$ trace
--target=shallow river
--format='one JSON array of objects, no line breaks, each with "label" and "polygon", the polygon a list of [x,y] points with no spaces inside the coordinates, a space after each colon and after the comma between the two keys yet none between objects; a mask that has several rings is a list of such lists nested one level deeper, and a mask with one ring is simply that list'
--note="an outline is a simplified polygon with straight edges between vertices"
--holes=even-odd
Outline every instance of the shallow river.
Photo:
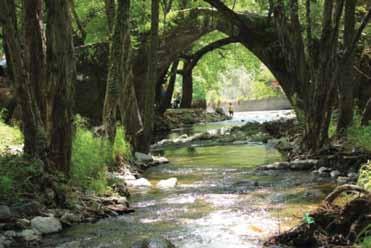
[{"label": "shallow river", "polygon": [[[304,214],[315,208],[332,186],[325,182],[316,181],[308,172],[281,172],[255,171],[256,166],[282,160],[281,156],[277,151],[262,144],[253,144],[249,145],[240,145],[171,149],[163,153],[172,163],[149,169],[144,176],[155,185],[159,180],[174,177],[178,178],[178,186],[173,189],[163,190],[153,189],[133,191],[131,201],[132,207],[136,209],[135,213],[122,216],[118,218],[106,219],[94,224],[85,224],[76,226],[48,239],[44,247],[112,247],[129,248],[134,241],[153,236],[161,236],[171,240],[178,248],[246,248],[261,247],[264,240],[269,236],[286,230],[302,219]],[[260,117],[256,120],[277,118],[277,113],[261,112],[257,113],[237,114],[234,120],[221,123],[206,125],[200,125],[193,128],[193,132],[207,129],[241,124],[241,120],[246,120],[254,114]],[[284,113],[280,112],[279,117]]]}]

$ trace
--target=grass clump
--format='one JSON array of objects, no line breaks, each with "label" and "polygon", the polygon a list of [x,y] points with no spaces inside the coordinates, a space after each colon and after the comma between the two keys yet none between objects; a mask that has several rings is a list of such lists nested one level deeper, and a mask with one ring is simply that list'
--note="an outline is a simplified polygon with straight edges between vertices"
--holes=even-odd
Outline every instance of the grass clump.
[{"label": "grass clump", "polygon": [[371,152],[371,141],[370,143],[371,137],[371,125],[365,126],[361,126],[361,121],[359,116],[356,116],[352,126],[348,129],[348,140],[353,144],[367,151]]},{"label": "grass clump", "polygon": [[71,184],[80,187],[85,190],[94,192],[101,195],[109,190],[107,175],[108,168],[113,165],[115,156],[119,153],[125,158],[130,158],[130,147],[123,137],[124,132],[123,128],[118,128],[114,144],[112,145],[110,141],[104,138],[95,136],[92,131],[87,128],[86,122],[80,117],[76,117],[75,125],[76,127],[76,133],[73,142],[72,157],[71,180]]},{"label": "grass clump", "polygon": [[9,146],[20,145],[23,143],[23,136],[21,132],[18,127],[13,127],[6,124],[4,122],[2,118],[2,111],[0,111],[0,138],[1,136],[0,143],[0,154],[2,154],[6,153],[7,149]]}]

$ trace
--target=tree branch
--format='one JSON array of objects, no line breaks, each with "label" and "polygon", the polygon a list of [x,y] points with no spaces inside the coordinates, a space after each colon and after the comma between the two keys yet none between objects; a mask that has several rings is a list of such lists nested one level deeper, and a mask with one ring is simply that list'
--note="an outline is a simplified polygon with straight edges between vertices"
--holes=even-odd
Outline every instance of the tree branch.
[{"label": "tree branch", "polygon": [[195,66],[204,55],[214,50],[222,47],[229,44],[238,42],[239,41],[238,37],[229,37],[227,38],[221,39],[211,43],[206,46],[202,48],[192,55],[192,64]]},{"label": "tree branch", "polygon": [[222,14],[231,22],[235,25],[244,30],[248,32],[249,28],[245,23],[243,19],[235,12],[229,8],[222,2],[219,0],[203,0],[208,3],[212,6],[214,7]]},{"label": "tree branch", "polygon": [[353,40],[351,47],[348,49],[346,51],[344,55],[344,62],[348,59],[355,49],[356,46],[358,42],[361,37],[362,33],[364,29],[367,25],[371,17],[371,8],[370,8],[367,13],[363,18],[360,26]]}]

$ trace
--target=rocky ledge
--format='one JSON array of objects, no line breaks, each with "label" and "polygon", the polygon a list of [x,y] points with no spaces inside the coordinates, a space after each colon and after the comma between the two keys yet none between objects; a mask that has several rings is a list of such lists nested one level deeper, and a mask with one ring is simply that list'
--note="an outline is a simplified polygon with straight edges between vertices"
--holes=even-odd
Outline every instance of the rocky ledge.
[{"label": "rocky ledge", "polygon": [[[168,162],[166,158],[139,153],[135,153],[135,160],[132,164],[121,163],[119,169],[113,172],[108,173],[108,179],[113,182],[111,186],[113,192],[107,193],[107,195],[100,196],[86,192],[82,192],[78,189],[69,187],[69,191],[64,194],[64,201],[63,205],[47,204],[40,197],[32,196],[16,203],[8,204],[0,203],[0,248],[15,247],[38,247],[44,235],[60,232],[65,228],[81,223],[94,222],[102,218],[119,216],[123,214],[130,213],[134,211],[130,206],[128,201],[129,191],[132,185],[149,184],[148,180],[141,178],[140,172],[146,168]],[[175,178],[158,182],[158,188],[164,188],[175,187],[177,181]],[[49,202],[56,198],[52,190],[45,190],[51,193],[46,195],[51,198]]]}]

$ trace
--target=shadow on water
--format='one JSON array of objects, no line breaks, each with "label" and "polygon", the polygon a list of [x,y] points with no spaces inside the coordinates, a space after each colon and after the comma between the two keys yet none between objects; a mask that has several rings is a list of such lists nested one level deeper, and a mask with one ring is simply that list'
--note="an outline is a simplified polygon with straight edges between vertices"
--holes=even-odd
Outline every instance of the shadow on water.
[{"label": "shadow on water", "polygon": [[154,186],[159,180],[175,177],[179,180],[176,188],[161,190],[154,188],[133,191],[131,202],[136,211],[132,214],[114,218],[102,220],[94,224],[83,224],[67,229],[64,233],[56,235],[46,240],[44,247],[117,247],[124,248],[129,247],[134,241],[151,236],[162,236],[172,241],[179,248],[218,248],[261,247],[264,239],[271,235],[285,230],[302,220],[304,213],[314,209],[333,186],[324,182],[319,182],[307,172],[257,171],[256,166],[271,163],[282,159],[281,155],[275,150],[262,145],[235,145],[231,146],[223,146],[171,149],[164,151],[164,154],[172,163],[149,169],[144,175]]}]

